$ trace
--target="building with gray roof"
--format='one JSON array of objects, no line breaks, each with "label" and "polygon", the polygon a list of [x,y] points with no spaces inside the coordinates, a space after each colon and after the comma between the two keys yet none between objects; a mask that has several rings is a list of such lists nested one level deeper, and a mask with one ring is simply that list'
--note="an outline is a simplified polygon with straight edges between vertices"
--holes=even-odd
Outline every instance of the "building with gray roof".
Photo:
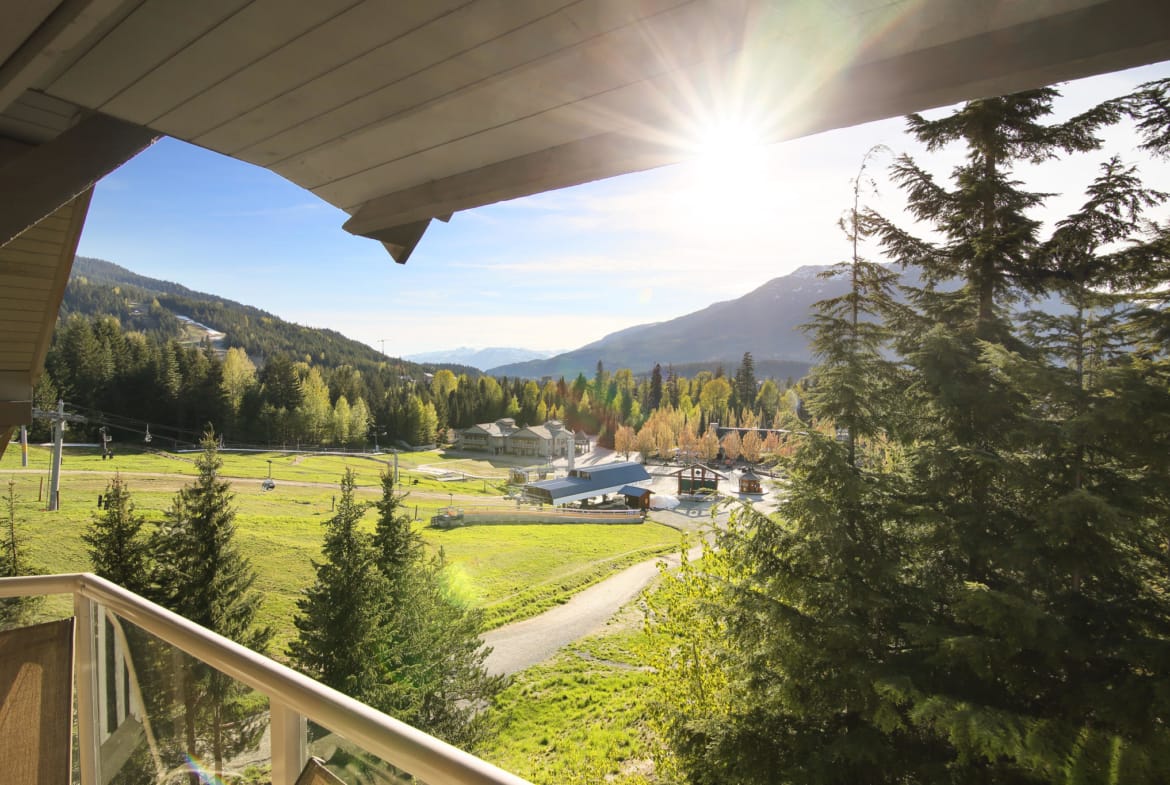
[{"label": "building with gray roof", "polygon": [[544,424],[518,427],[514,419],[504,418],[491,423],[477,424],[458,432],[458,444],[460,449],[467,450],[488,451],[494,454],[506,454],[530,457],[554,458],[585,454],[590,450],[591,442],[587,435],[579,431],[575,433],[559,420],[548,420]]},{"label": "building with gray roof", "polygon": [[567,477],[531,483],[525,486],[525,495],[530,501],[546,504],[561,505],[628,490],[627,486],[652,479],[644,466],[636,462],[618,462],[572,470]]}]

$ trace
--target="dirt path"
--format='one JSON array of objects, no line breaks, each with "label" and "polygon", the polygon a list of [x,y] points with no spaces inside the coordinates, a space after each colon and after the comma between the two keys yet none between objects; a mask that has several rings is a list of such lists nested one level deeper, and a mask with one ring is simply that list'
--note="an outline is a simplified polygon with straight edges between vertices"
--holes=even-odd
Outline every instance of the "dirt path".
[{"label": "dirt path", "polygon": [[[462,495],[458,493],[435,491],[419,490],[410,486],[399,486],[413,498],[443,501],[453,499],[456,505],[469,506],[502,506],[515,507],[515,501],[501,496]],[[174,480],[177,485],[188,483],[194,479],[195,475],[156,472],[119,471],[122,478],[139,477]],[[277,489],[282,486],[331,489],[337,490],[338,486],[337,482],[323,482],[280,479],[277,483]],[[99,470],[62,470],[62,476],[110,476],[111,472]],[[219,475],[223,479],[228,480],[235,484],[255,483],[259,485],[264,477],[240,477],[225,475]],[[382,490],[380,485],[357,485],[354,490],[359,493],[374,493],[381,494]],[[47,474],[46,469],[15,469],[5,470],[5,474]]]},{"label": "dirt path", "polygon": [[[669,567],[677,566],[680,560],[677,553],[639,563],[574,595],[569,601],[538,616],[503,626],[483,634],[482,641],[493,649],[485,661],[486,670],[495,674],[509,674],[525,669],[546,660],[564,646],[599,630],[621,608],[636,597],[659,573],[659,563],[665,562]],[[697,558],[702,547],[695,547],[688,554],[688,558]]]}]

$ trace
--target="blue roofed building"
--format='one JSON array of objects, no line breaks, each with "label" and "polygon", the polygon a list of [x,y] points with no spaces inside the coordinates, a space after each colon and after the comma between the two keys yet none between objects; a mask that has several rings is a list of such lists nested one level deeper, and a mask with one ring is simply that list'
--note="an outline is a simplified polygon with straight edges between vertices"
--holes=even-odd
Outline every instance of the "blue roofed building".
[{"label": "blue roofed building", "polygon": [[531,501],[544,504],[561,505],[618,492],[629,486],[652,479],[644,466],[636,462],[618,462],[587,467],[570,471],[567,477],[530,483],[524,489],[526,497]]}]

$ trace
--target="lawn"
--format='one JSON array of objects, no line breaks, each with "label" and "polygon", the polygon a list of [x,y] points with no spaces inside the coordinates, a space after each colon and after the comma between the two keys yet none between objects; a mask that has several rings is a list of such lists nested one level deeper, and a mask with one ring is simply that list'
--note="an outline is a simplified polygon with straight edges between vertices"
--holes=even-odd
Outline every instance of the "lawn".
[{"label": "lawn", "polygon": [[[450,565],[454,588],[471,604],[484,609],[492,626],[535,615],[621,568],[674,548],[680,536],[675,530],[652,522],[636,525],[495,525],[442,531],[425,528],[425,522],[450,501],[469,506],[490,502],[502,492],[485,480],[445,483],[413,471],[403,474],[406,504],[431,548],[442,548]],[[363,456],[289,455],[274,453],[225,454],[224,475],[240,478],[233,482],[240,547],[258,570],[257,587],[263,592],[262,621],[276,628],[275,652],[280,655],[294,633],[292,623],[299,594],[314,578],[311,560],[319,557],[323,522],[329,518],[337,492],[335,483],[348,465],[358,471],[359,497],[372,502],[380,491],[379,476],[384,464]],[[90,569],[81,534],[97,512],[97,499],[116,470],[126,479],[136,506],[152,524],[160,521],[175,492],[194,476],[193,455],[121,451],[114,461],[102,461],[96,448],[69,448],[64,459],[60,511],[46,512],[48,450],[30,447],[30,471],[21,471],[19,445],[12,445],[0,461],[0,493],[6,494],[10,479],[15,485],[18,530],[31,561],[41,572],[70,572]],[[68,599],[61,597],[46,603],[45,614],[66,615],[71,612]],[[419,453],[411,467],[443,462],[436,453]],[[277,488],[266,493],[259,484],[267,472],[270,459]],[[372,530],[375,512],[366,513],[365,524]]]},{"label": "lawn", "polygon": [[445,531],[427,531],[428,542],[443,549],[461,581],[460,585],[473,604],[484,608],[491,627],[536,615],[622,568],[677,549],[681,534],[666,526],[649,521],[643,524],[627,525],[586,524],[469,526]]},{"label": "lawn", "polygon": [[639,625],[640,612],[627,608],[624,618],[612,623],[609,630],[566,647],[550,660],[517,674],[511,686],[498,697],[489,715],[500,731],[497,737],[477,751],[485,759],[538,785],[582,785],[604,782],[614,785],[646,785],[653,781],[654,734],[646,713],[655,688],[645,654],[653,643]]},{"label": "lawn", "polygon": [[[358,486],[379,487],[381,475],[393,468],[393,454],[342,454],[294,452],[237,452],[225,451],[220,454],[224,464],[222,472],[225,476],[260,480],[270,475],[277,482],[336,484],[347,468],[354,470]],[[460,459],[453,464],[445,462],[437,452],[399,454],[399,476],[403,484],[417,490],[468,495],[498,496],[503,493],[508,473],[484,461]],[[62,469],[70,471],[97,471],[105,474],[117,470],[127,474],[140,473],[160,473],[189,476],[195,476],[195,452],[172,452],[115,446],[113,461],[102,461],[100,448],[92,447],[66,447],[63,453]],[[49,448],[39,446],[29,446],[29,469],[48,471],[51,461]],[[19,444],[11,444],[0,462],[0,472],[21,468]],[[445,472],[460,472],[460,477],[447,481],[439,480],[438,475]]]}]

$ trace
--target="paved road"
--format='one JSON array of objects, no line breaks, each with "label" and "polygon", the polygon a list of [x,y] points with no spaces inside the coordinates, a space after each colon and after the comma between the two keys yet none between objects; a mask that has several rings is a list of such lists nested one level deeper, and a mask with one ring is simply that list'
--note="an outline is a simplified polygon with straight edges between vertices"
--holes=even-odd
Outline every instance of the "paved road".
[{"label": "paved road", "polygon": [[[678,554],[672,554],[635,565],[575,595],[566,603],[535,617],[507,625],[485,633],[482,637],[485,644],[494,648],[485,661],[486,670],[495,674],[511,674],[546,660],[565,645],[598,631],[619,609],[637,596],[658,574],[660,561],[676,567],[679,563]],[[689,551],[689,558],[695,558],[701,553],[701,546]]]},{"label": "paved road", "polygon": [[[528,668],[549,658],[565,645],[597,632],[625,605],[635,598],[658,575],[660,563],[664,562],[671,567],[677,566],[680,560],[676,553],[637,564],[575,595],[566,603],[535,617],[507,625],[488,632],[481,636],[484,643],[493,649],[484,663],[488,671],[497,674],[509,674]],[[712,522],[710,506],[703,505],[700,509],[690,510],[685,507],[673,512],[655,512],[654,517],[684,531],[699,532]],[[725,507],[717,510],[716,525],[726,524],[729,510]],[[775,504],[774,497],[756,506],[767,513]],[[688,553],[689,560],[701,556],[702,546],[695,546]]]}]

